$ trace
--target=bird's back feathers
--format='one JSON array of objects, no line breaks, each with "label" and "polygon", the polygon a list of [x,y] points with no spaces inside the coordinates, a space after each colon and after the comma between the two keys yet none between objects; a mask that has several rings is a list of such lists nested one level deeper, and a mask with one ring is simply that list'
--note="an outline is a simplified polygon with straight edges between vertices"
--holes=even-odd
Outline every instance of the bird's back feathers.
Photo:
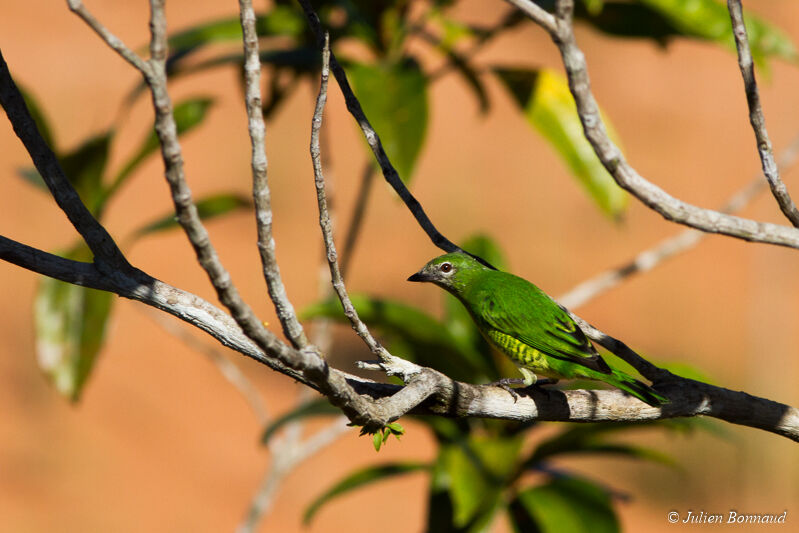
[{"label": "bird's back feathers", "polygon": [[574,363],[603,374],[610,374],[611,370],[573,320],[558,304],[532,283],[509,273],[486,270],[481,273],[459,297],[482,329],[487,326],[513,338],[551,357],[570,363]]}]

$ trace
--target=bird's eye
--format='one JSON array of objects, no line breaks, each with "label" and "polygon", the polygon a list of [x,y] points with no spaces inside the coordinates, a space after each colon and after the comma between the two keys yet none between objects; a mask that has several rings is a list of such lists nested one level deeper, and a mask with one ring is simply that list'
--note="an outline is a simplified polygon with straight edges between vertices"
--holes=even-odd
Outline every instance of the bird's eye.
[{"label": "bird's eye", "polygon": [[452,269],[452,265],[449,263],[443,263],[442,265],[441,263],[440,270],[444,273],[449,273]]}]

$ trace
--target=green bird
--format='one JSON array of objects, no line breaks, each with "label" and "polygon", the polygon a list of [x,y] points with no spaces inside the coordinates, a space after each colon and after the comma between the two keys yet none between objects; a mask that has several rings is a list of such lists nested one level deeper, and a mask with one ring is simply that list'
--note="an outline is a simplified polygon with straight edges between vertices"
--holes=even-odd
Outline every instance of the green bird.
[{"label": "green bird", "polygon": [[555,379],[587,379],[601,381],[623,390],[655,408],[668,401],[647,385],[627,374],[610,368],[565,309],[532,283],[515,275],[488,268],[467,254],[457,252],[443,255],[430,260],[419,272],[409,277],[408,281],[434,283],[454,295],[466,307],[481,333],[490,344],[509,357],[517,366],[524,379],[505,379],[495,382],[516,396],[508,384],[522,384],[525,388],[537,383],[537,374]]}]

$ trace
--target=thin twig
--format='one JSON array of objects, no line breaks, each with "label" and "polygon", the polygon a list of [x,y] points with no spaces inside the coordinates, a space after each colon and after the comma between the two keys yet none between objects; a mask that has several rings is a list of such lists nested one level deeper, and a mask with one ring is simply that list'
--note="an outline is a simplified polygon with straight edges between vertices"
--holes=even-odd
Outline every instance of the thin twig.
[{"label": "thin twig", "polygon": [[733,35],[735,39],[739,66],[742,74],[749,111],[749,117],[756,139],[758,152],[760,157],[763,171],[773,195],[782,211],[794,227],[799,227],[799,211],[793,201],[784,183],[781,179],[778,167],[774,159],[771,142],[767,132],[754,71],[753,61],[742,11],[741,0],[728,0],[727,4],[732,24]]},{"label": "thin twig", "polygon": [[[664,261],[680,253],[691,249],[708,236],[708,234],[694,229],[686,229],[680,233],[664,240],[655,246],[638,254],[631,260],[615,268],[606,271],[578,285],[557,299],[565,307],[575,309],[608,290],[616,286],[632,275],[649,271]],[[740,210],[762,191],[766,183],[759,172],[752,181],[739,191],[719,210],[723,213],[734,213]],[[794,165],[799,157],[799,136],[781,153],[778,166],[782,170]]]},{"label": "thin twig", "polygon": [[[354,116],[382,170],[385,180],[389,183],[411,212],[420,226],[436,246],[447,252],[460,252],[470,254],[456,245],[437,230],[418,201],[405,186],[394,167],[387,156],[377,133],[371,125],[347,80],[346,74],[331,51],[330,58],[330,70],[333,74],[344,96],[348,111]],[[325,33],[322,28],[319,18],[308,0],[298,0],[305,13],[311,28],[316,36],[318,45],[321,50],[324,45]],[[473,256],[479,261],[489,267],[495,268],[481,258]]]},{"label": "thin twig", "polygon": [[[108,45],[133,64],[142,74],[152,94],[155,117],[155,129],[160,143],[166,178],[170,188],[177,218],[187,235],[202,266],[208,275],[220,300],[230,311],[235,321],[261,350],[239,345],[239,351],[254,357],[274,368],[294,375],[295,379],[310,383],[304,372],[311,370],[317,377],[325,375],[325,364],[317,354],[292,350],[265,328],[246,303],[242,301],[228,273],[222,265],[199,216],[184,175],[181,147],[177,139],[177,129],[172,111],[172,103],[166,88],[167,35],[164,0],[150,0],[151,58],[143,64],[132,60],[130,49],[111,34],[78,2],[68,0],[71,9],[87,22]],[[137,280],[141,279],[143,284],[160,283],[136,270],[129,277]],[[318,378],[313,386],[324,389],[331,385]],[[52,171],[42,173],[47,181]],[[346,396],[346,386],[338,392]],[[33,157],[35,164],[39,163],[39,157]]]},{"label": "thin twig", "polygon": [[337,418],[331,423],[303,442],[298,442],[294,439],[288,440],[275,449],[268,472],[264,477],[254,497],[243,521],[236,530],[237,533],[250,533],[256,530],[259,523],[270,510],[283,479],[300,464],[334,442],[338,438],[353,428],[348,426],[346,416]]},{"label": "thin twig", "polygon": [[[177,130],[172,110],[172,104],[166,86],[166,25],[163,0],[151,0],[151,77],[145,78],[152,93],[154,108],[156,112],[155,129],[160,142],[166,178],[170,188],[177,219],[189,238],[199,262],[209,277],[221,302],[229,309],[234,319],[241,326],[245,333],[268,353],[287,354],[284,344],[272,333],[265,329],[250,308],[241,298],[227,271],[221,263],[198,213],[184,174],[182,150],[177,137]],[[317,355],[304,352],[294,352],[304,354],[299,360],[282,360],[284,364],[298,368],[323,368],[323,363]]]},{"label": "thin twig", "polygon": [[308,342],[284,287],[277,262],[272,227],[271,195],[267,177],[267,158],[265,148],[265,125],[263,115],[260,83],[261,77],[261,65],[259,55],[258,36],[255,25],[256,19],[251,0],[239,0],[241,26],[243,35],[245,92],[249,134],[252,154],[251,161],[253,180],[253,193],[258,239],[258,247],[262,264],[262,269],[269,293],[285,335],[292,343],[295,348],[302,349],[307,347]]},{"label": "thin twig", "polygon": [[541,26],[551,33],[556,32],[556,24],[555,17],[533,2],[528,0],[507,0],[508,2],[516,7]]},{"label": "thin twig", "polygon": [[347,293],[339,268],[336,250],[332,235],[332,229],[327,204],[324,178],[319,145],[319,134],[323,118],[323,113],[327,97],[330,57],[329,38],[326,34],[322,56],[323,60],[322,65],[320,89],[318,95],[312,121],[310,152],[313,165],[319,213],[319,221],[323,236],[332,285],[353,328],[373,353],[381,360],[387,360],[390,356],[386,350],[375,340],[364,323],[360,319]]},{"label": "thin twig", "polygon": [[100,36],[111,48],[138,70],[147,76],[150,67],[147,62],[143,59],[112,33],[101,23],[86,9],[81,0],[67,0],[68,8],[76,14]]},{"label": "thin twig", "polygon": [[[571,20],[573,1],[559,0],[556,4],[556,24],[554,28],[549,24],[549,20],[524,12],[548,31],[560,52],[570,87],[586,137],[600,160],[619,186],[631,193],[643,203],[667,219],[705,232],[722,234],[745,240],[795,248],[799,248],[799,230],[791,227],[747,219],[692,205],[673,197],[657,186],[643,178],[626,160],[620,149],[610,139],[600,114],[598,105],[592,93],[584,55],[576,43]],[[522,4],[531,10],[535,4],[529,0],[505,0],[515,5]]]}]

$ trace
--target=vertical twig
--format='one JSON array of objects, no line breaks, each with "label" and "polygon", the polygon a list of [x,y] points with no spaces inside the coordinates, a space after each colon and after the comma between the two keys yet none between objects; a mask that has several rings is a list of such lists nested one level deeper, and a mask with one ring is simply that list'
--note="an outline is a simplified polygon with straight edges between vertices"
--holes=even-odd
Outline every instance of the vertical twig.
[{"label": "vertical twig", "polygon": [[286,436],[285,441],[276,446],[269,446],[273,453],[273,459],[268,471],[258,488],[243,521],[236,529],[236,533],[250,533],[255,531],[259,523],[271,509],[278,490],[284,478],[301,463],[314,455],[351,429],[347,424],[347,418],[342,416],[337,418],[327,426],[304,441],[300,442],[299,426],[295,426],[295,431]]},{"label": "vertical twig", "polygon": [[262,269],[269,293],[284,332],[295,348],[301,349],[307,347],[308,342],[302,327],[286,294],[275,255],[275,243],[272,230],[271,196],[267,176],[267,158],[265,148],[265,125],[263,115],[260,83],[261,73],[258,39],[255,23],[255,15],[251,0],[239,0],[240,18],[243,35],[245,85],[249,135],[251,140],[253,185],[253,189],[258,239],[258,247],[262,264]]},{"label": "vertical twig", "polygon": [[799,211],[791,198],[786,186],[780,177],[779,170],[774,158],[770,139],[766,129],[764,117],[755,76],[752,56],[745,25],[740,0],[727,0],[737,50],[738,62],[742,74],[749,111],[749,117],[756,139],[758,151],[763,171],[773,195],[785,216],[795,227],[799,227]]},{"label": "vertical twig", "polygon": [[[419,202],[410,192],[404,184],[386,154],[378,134],[371,125],[347,80],[346,74],[334,54],[330,53],[330,68],[343,94],[348,110],[357,121],[383,173],[385,179],[406,205],[421,227],[436,246],[447,252],[461,252],[470,255],[490,268],[495,268],[483,259],[463,250],[439,232],[427,215]],[[325,35],[318,16],[308,0],[298,0],[304,11],[311,28],[321,49],[324,45]]]},{"label": "vertical twig", "polygon": [[339,269],[336,250],[332,235],[332,229],[327,204],[324,178],[322,169],[319,142],[319,133],[322,123],[323,113],[326,102],[330,67],[329,35],[325,34],[320,88],[316,103],[312,124],[310,150],[313,165],[319,212],[319,221],[323,236],[330,273],[333,287],[353,328],[377,357],[382,361],[391,357],[388,353],[373,337],[365,325],[359,318],[357,313],[349,298]]}]

